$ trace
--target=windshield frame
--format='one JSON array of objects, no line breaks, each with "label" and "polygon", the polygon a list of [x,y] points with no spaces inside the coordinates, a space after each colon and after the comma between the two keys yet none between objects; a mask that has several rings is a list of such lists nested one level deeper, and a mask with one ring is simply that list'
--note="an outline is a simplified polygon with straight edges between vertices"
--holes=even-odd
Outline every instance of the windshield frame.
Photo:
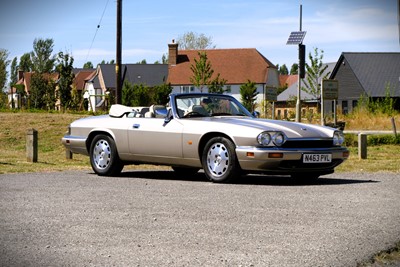
[{"label": "windshield frame", "polygon": [[[245,116],[250,117],[254,117],[237,99],[230,95],[219,94],[197,93],[186,93],[184,94],[170,94],[170,104],[174,111],[175,117],[180,118],[206,117],[219,116],[238,116],[242,117]],[[204,107],[207,113],[202,112],[202,107]],[[198,110],[194,111],[192,110],[195,105]]]}]

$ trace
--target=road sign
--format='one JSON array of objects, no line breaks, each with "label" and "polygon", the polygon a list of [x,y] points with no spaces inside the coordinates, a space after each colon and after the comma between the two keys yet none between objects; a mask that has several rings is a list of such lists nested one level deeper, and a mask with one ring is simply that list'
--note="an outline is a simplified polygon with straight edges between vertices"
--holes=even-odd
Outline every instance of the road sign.
[{"label": "road sign", "polygon": [[337,80],[328,79],[324,79],[326,80],[323,80],[322,89],[323,95],[322,95],[324,100],[337,100],[338,98],[338,91],[339,87],[338,82]]},{"label": "road sign", "polygon": [[266,100],[271,101],[277,101],[277,89],[275,88],[266,88],[265,95],[266,93]]}]

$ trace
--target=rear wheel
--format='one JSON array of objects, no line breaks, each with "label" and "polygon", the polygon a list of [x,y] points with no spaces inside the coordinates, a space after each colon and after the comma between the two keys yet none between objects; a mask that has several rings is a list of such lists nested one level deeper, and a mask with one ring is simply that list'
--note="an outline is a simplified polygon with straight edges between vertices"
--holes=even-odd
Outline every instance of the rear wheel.
[{"label": "rear wheel", "polygon": [[235,150],[235,146],[232,141],[224,137],[214,137],[208,141],[204,148],[202,155],[202,163],[204,171],[208,179],[213,182],[228,182],[233,180],[239,177],[241,172],[239,164],[236,155]]},{"label": "rear wheel", "polygon": [[104,176],[114,176],[120,174],[124,166],[119,158],[115,143],[115,141],[110,137],[106,135],[101,134],[94,137],[91,144],[90,149],[90,161],[92,168],[97,175]]}]

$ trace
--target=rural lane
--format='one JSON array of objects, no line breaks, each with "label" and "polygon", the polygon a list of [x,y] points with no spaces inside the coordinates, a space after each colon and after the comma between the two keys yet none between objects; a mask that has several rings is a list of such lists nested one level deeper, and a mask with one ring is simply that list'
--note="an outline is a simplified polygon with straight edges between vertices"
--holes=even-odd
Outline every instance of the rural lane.
[{"label": "rural lane", "polygon": [[400,173],[338,173],[323,177],[313,184],[297,184],[291,178],[272,176],[248,176],[234,184],[214,184],[206,181],[203,174],[178,179],[172,171],[126,171],[119,177],[99,177],[88,170],[48,173],[0,174],[0,266],[284,266],[356,266],[358,262],[368,259],[372,254],[390,247],[400,240]]}]

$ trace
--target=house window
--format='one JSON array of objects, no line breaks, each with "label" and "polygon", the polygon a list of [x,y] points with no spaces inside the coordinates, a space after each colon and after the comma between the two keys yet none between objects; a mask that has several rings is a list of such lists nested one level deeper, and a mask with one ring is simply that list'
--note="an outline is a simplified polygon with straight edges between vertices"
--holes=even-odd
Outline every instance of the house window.
[{"label": "house window", "polygon": [[344,114],[348,114],[348,102],[346,101],[342,101],[342,113]]},{"label": "house window", "polygon": [[280,120],[281,118],[281,112],[280,108],[277,112],[277,119]]},{"label": "house window", "polygon": [[284,119],[287,119],[288,113],[287,109],[285,109],[284,112]]},{"label": "house window", "polygon": [[194,91],[194,86],[181,86],[181,93],[189,93]]},{"label": "house window", "polygon": [[358,103],[358,100],[353,100],[352,103],[352,107],[353,109],[357,107]]}]

